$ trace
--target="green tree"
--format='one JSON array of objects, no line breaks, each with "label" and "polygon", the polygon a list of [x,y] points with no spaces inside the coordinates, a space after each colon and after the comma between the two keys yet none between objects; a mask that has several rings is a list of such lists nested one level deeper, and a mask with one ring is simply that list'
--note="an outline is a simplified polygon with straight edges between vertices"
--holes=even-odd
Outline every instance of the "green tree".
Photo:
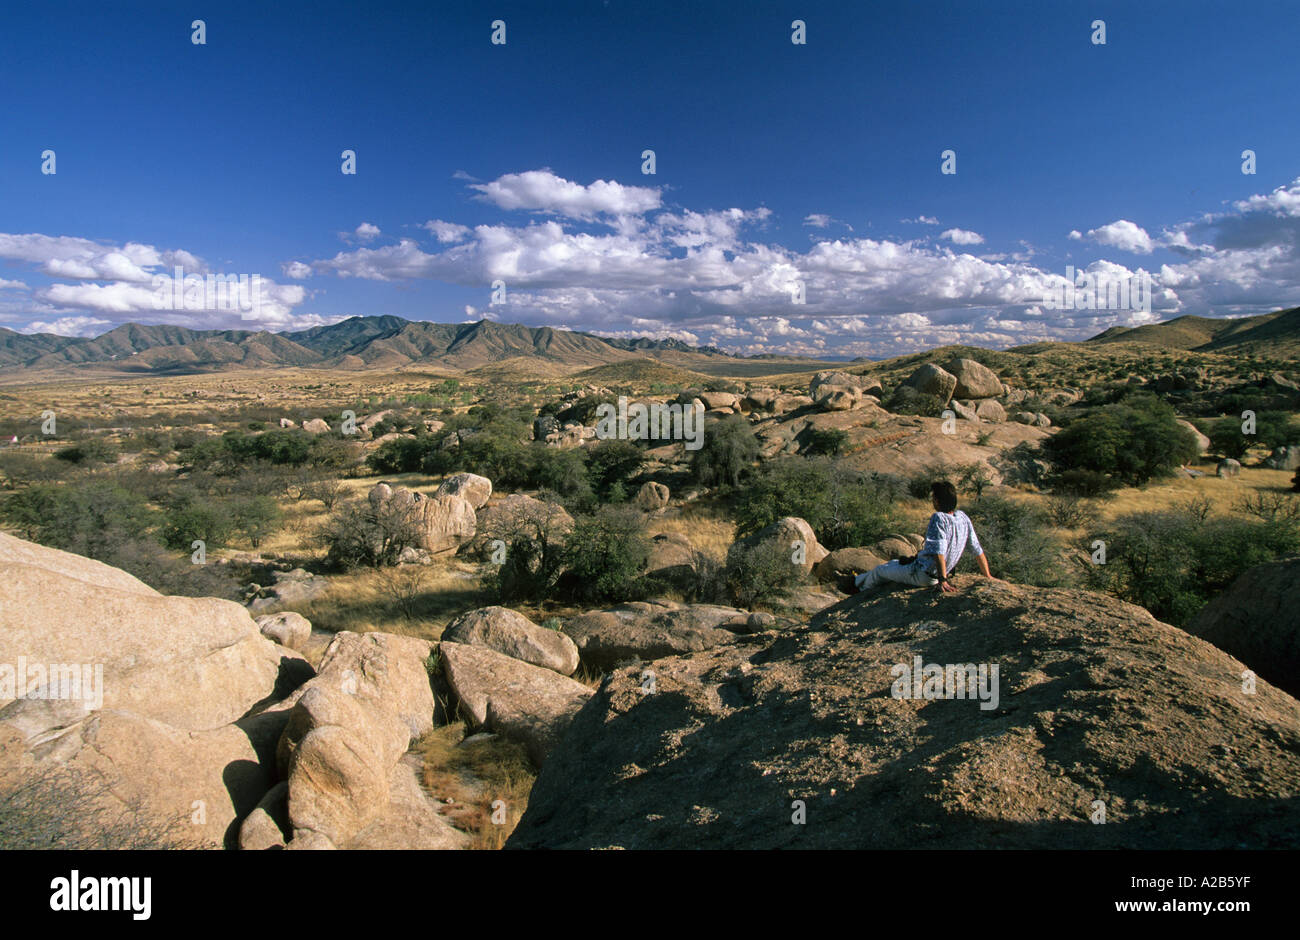
[{"label": "green tree", "polygon": [[759,457],[760,447],[747,419],[739,415],[731,415],[709,423],[703,428],[704,440],[702,446],[692,454],[690,467],[694,478],[705,485],[721,485],[738,486],[742,475]]}]

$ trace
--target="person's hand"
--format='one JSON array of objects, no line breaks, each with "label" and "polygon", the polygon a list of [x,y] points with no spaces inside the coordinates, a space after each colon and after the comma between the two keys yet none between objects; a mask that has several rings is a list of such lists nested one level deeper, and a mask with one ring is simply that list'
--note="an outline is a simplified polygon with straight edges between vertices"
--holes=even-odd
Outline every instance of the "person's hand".
[{"label": "person's hand", "polygon": [[940,582],[939,589],[942,593],[956,593],[957,590],[949,581],[945,580]]}]

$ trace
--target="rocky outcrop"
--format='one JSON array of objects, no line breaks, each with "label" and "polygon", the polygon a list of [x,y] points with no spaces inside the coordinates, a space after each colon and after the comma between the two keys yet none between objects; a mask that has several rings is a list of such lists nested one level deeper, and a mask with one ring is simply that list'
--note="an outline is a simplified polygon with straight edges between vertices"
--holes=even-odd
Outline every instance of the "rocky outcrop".
[{"label": "rocky outcrop", "polygon": [[[274,693],[283,670],[303,661],[300,656],[267,640],[244,608],[235,602],[213,598],[166,597],[118,569],[75,555],[27,542],[0,532],[0,664],[41,664],[43,674],[50,663],[100,667],[102,707],[161,721],[181,730],[204,731],[230,724]],[[16,689],[0,686],[0,708],[14,700]],[[46,675],[37,685],[44,686],[52,679]]]},{"label": "rocky outcrop", "polygon": [[6,779],[13,785],[54,774],[71,780],[88,801],[70,827],[85,823],[89,814],[131,812],[144,828],[164,832],[174,843],[217,846],[234,844],[239,820],[252,809],[274,781],[274,741],[285,718],[265,709],[313,675],[303,656],[264,637],[245,609],[230,601],[208,598],[165,597],[119,569],[0,534],[0,741],[5,742]]},{"label": "rocky outcrop", "polygon": [[641,486],[636,495],[634,501],[638,508],[646,512],[657,512],[667,507],[670,500],[670,491],[666,485],[653,481],[648,481]]},{"label": "rocky outcrop", "polygon": [[492,494],[492,483],[488,478],[468,472],[458,472],[446,478],[434,493],[435,498],[445,496],[461,496],[476,510],[484,506]]},{"label": "rocky outcrop", "polygon": [[341,847],[384,812],[391,798],[390,782],[394,767],[413,741],[433,727],[434,702],[426,663],[432,646],[427,641],[387,634],[339,633],[324,654],[318,675],[304,686],[293,706],[277,748],[277,765],[288,786],[288,819],[295,841]]},{"label": "rocky outcrop", "polygon": [[[544,765],[508,848],[1027,848],[1276,848],[1300,846],[1300,702],[1262,680],[1253,695],[1242,693],[1241,662],[1121,601],[1084,591],[1020,588],[958,575],[953,596],[915,590],[846,600],[802,625],[654,662],[654,690],[648,693],[639,666],[610,674]],[[975,671],[974,693],[956,685],[965,663]]]},{"label": "rocky outcrop", "polygon": [[852,577],[885,563],[887,559],[883,558],[867,548],[851,547],[833,550],[814,567],[813,572],[818,581],[836,583],[848,592],[850,590]]},{"label": "rocky outcrop", "polygon": [[307,432],[313,434],[327,433],[331,430],[329,424],[322,419],[318,418],[303,421],[302,429]]},{"label": "rocky outcrop", "polygon": [[970,400],[989,399],[1003,395],[1003,384],[996,374],[989,368],[974,360],[960,357],[949,364],[947,370],[957,381],[951,397]]},{"label": "rocky outcrop", "polygon": [[796,517],[785,517],[754,534],[734,543],[728,553],[729,564],[745,553],[769,548],[788,554],[793,564],[806,574],[827,555],[827,550],[820,545],[810,525],[803,519]]},{"label": "rocky outcrop", "polygon": [[311,635],[311,624],[305,617],[293,612],[284,612],[276,614],[264,615],[256,618],[256,623],[262,635],[286,648],[301,651],[306,647]]},{"label": "rocky outcrop", "polygon": [[900,384],[922,394],[934,397],[945,405],[953,396],[957,388],[957,378],[947,370],[930,363],[925,363]]},{"label": "rocky outcrop", "polygon": [[591,695],[591,689],[550,669],[541,668],[484,648],[444,641],[438,644],[443,673],[456,699],[461,713],[475,730],[486,728],[523,744],[535,764],[542,765],[551,750],[564,734],[573,717]]},{"label": "rocky outcrop", "polygon": [[992,398],[988,398],[978,402],[974,409],[976,415],[980,420],[991,423],[1001,423],[1006,421],[1007,415],[1002,405]]},{"label": "rocky outcrop", "polygon": [[573,641],[564,633],[539,626],[521,614],[504,607],[492,606],[471,611],[453,620],[443,631],[442,640],[485,648],[531,664],[552,670],[564,676],[572,675],[578,666],[579,652]]},{"label": "rocky outcrop", "polygon": [[1186,632],[1203,639],[1239,659],[1259,675],[1294,695],[1300,696],[1300,588],[1300,559],[1294,558],[1252,567],[1241,574],[1228,589],[1209,602],[1188,624]]},{"label": "rocky outcrop", "polygon": [[1177,423],[1191,433],[1195,438],[1199,454],[1204,455],[1208,453],[1211,446],[1211,442],[1209,438],[1198,430],[1192,423],[1183,419],[1178,419]]},{"label": "rocky outcrop", "polygon": [[673,605],[643,602],[631,602],[603,610],[586,613],[571,619],[564,624],[563,631],[575,641],[584,664],[603,672],[628,661],[651,660],[679,653],[704,649],[733,641],[736,631],[747,632],[748,612],[732,608],[707,605]]},{"label": "rocky outcrop", "polygon": [[1300,445],[1284,445],[1273,450],[1268,458],[1264,458],[1263,465],[1270,469],[1290,471],[1300,469]]},{"label": "rocky outcrop", "polygon": [[[386,483],[378,483],[368,493],[368,499],[374,511],[400,510],[408,514],[418,533],[418,547],[434,554],[456,550],[473,538],[477,528],[477,518],[474,506],[463,496],[438,490],[431,498],[403,487],[392,487]],[[481,492],[481,487],[473,481],[466,480],[454,485],[464,487],[476,496]],[[478,477],[486,482],[490,493],[490,482]]]},{"label": "rocky outcrop", "polygon": [[1216,468],[1216,476],[1221,477],[1234,477],[1239,476],[1242,468],[1240,462],[1232,458],[1227,458],[1220,461]]}]

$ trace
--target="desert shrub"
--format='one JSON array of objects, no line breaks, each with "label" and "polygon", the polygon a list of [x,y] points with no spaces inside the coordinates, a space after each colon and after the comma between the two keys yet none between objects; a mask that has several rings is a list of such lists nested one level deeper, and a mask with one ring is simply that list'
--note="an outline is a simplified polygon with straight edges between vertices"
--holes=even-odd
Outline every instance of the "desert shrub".
[{"label": "desert shrub", "polygon": [[48,483],[65,477],[74,472],[69,464],[63,461],[54,460],[42,454],[26,452],[14,449],[0,450],[0,486],[7,490],[12,490],[38,483]]},{"label": "desert shrub", "polygon": [[114,462],[119,455],[119,450],[112,442],[100,437],[88,437],[55,452],[53,456],[59,459],[73,464],[84,465],[102,464]]},{"label": "desert shrub", "polygon": [[1210,439],[1212,450],[1220,456],[1241,459],[1251,447],[1259,446],[1273,448],[1300,443],[1300,428],[1292,424],[1288,413],[1275,411],[1257,411],[1255,421],[1254,434],[1243,433],[1243,420],[1237,415],[1222,418],[1214,422],[1207,435]]},{"label": "desert shrub", "polygon": [[232,530],[248,541],[252,548],[258,549],[263,541],[279,529],[282,519],[282,514],[276,501],[269,496],[261,495],[251,495],[230,500],[223,508],[228,515]]},{"label": "desert shrub", "polygon": [[605,506],[592,515],[578,519],[566,542],[564,556],[565,574],[564,583],[574,596],[588,602],[629,600],[635,595],[638,580],[648,561],[651,547],[642,514],[632,507]]},{"label": "desert shrub", "polygon": [[396,564],[403,550],[417,545],[421,534],[418,516],[409,505],[402,505],[396,500],[389,500],[375,507],[367,499],[341,505],[321,527],[318,539],[326,549],[328,562],[342,568],[368,567],[377,568]]},{"label": "desert shrub", "polygon": [[1105,564],[1089,566],[1089,583],[1149,610],[1157,618],[1181,627],[1211,598],[1225,589],[1247,568],[1295,553],[1300,547],[1300,532],[1293,521],[1267,521],[1215,515],[1203,519],[1181,509],[1133,513],[1120,517],[1098,535],[1105,544]]},{"label": "desert shrub", "polygon": [[1163,475],[1198,456],[1198,448],[1191,432],[1177,423],[1175,411],[1169,405],[1150,395],[1130,395],[1121,401],[1104,406],[1076,420],[1043,443],[1043,450],[1059,471],[1082,469],[1102,473],[1125,483],[1140,485],[1157,476]]},{"label": "desert shrub", "polygon": [[383,442],[379,447],[366,458],[366,463],[373,471],[383,474],[395,474],[419,471],[426,454],[429,450],[432,439],[425,436],[414,438],[398,438]]},{"label": "desert shrub", "polygon": [[693,478],[706,486],[717,485],[738,486],[742,475],[759,456],[759,444],[747,419],[739,415],[732,415],[706,424],[703,433],[704,439],[701,447],[692,453],[690,465]]},{"label": "desert shrub", "polygon": [[299,482],[299,498],[319,500],[327,512],[332,511],[337,503],[341,500],[346,493],[346,489],[340,481],[332,477],[313,477]]},{"label": "desert shrub", "polygon": [[1055,492],[1064,495],[1095,498],[1107,494],[1118,486],[1117,482],[1104,473],[1082,469],[1068,469],[1050,477],[1049,482]]},{"label": "desert shrub", "polygon": [[500,506],[480,524],[478,532],[488,543],[500,540],[506,547],[504,559],[486,579],[503,600],[538,599],[551,596],[564,570],[565,555],[564,548],[572,523],[560,505],[547,499],[514,507]]},{"label": "desert shrub", "polygon": [[817,535],[820,543],[829,549],[869,544],[898,529],[901,519],[895,502],[899,495],[897,483],[874,474],[869,475],[841,468],[824,458],[810,460],[800,457],[788,457],[762,465],[736,494],[735,511],[738,534],[749,535],[787,516],[797,516],[807,521]]},{"label": "desert shrub", "polygon": [[212,500],[199,498],[192,494],[186,493],[177,497],[164,511],[163,524],[160,531],[160,537],[164,545],[171,549],[179,551],[190,551],[193,541],[201,539],[209,550],[226,545],[232,533],[233,523],[228,507]]},{"label": "desert shrub", "polygon": [[848,436],[846,432],[838,429],[811,429],[806,435],[805,454],[811,456],[823,455],[828,456],[838,456],[847,441]]},{"label": "desert shrub", "polygon": [[[630,489],[629,485],[631,478],[639,472],[645,461],[645,453],[639,446],[627,440],[609,439],[587,448],[586,470],[591,487],[598,496],[609,501],[620,501],[615,498],[619,493],[625,499]],[[617,493],[613,492],[615,487],[619,487]]]},{"label": "desert shrub", "polygon": [[154,517],[142,499],[110,480],[91,480],[74,487],[46,484],[32,486],[8,496],[0,507],[0,515],[26,539],[98,560],[105,560],[120,543],[144,537]]},{"label": "desert shrub", "polygon": [[886,405],[887,410],[895,414],[914,415],[929,417],[940,417],[947,404],[937,396],[920,392],[911,386],[901,385],[893,390]]},{"label": "desert shrub", "polygon": [[1241,496],[1237,504],[1238,511],[1270,523],[1279,521],[1294,522],[1300,518],[1300,501],[1286,493],[1272,492],[1257,492]]},{"label": "desert shrub", "polygon": [[750,546],[737,543],[728,554],[727,565],[723,575],[726,592],[731,600],[740,607],[749,608],[758,603],[777,600],[807,580],[802,568],[792,562],[789,547],[770,540]]},{"label": "desert shrub", "polygon": [[1049,529],[1046,512],[1030,502],[998,496],[987,495],[964,507],[972,521],[981,546],[987,554],[992,574],[1015,582],[1045,587],[1061,586],[1071,583],[1073,573],[1064,566],[1062,557],[1065,547]]},{"label": "desert shrub", "polygon": [[1098,517],[1097,508],[1092,501],[1072,493],[1059,493],[1048,496],[1045,503],[1045,509],[1047,516],[1054,525],[1064,528],[1078,528],[1094,524]]},{"label": "desert shrub", "polygon": [[553,491],[563,497],[568,505],[586,508],[595,500],[588,471],[586,448],[557,448],[542,446],[535,446],[530,449],[530,463],[529,484],[537,488]]}]

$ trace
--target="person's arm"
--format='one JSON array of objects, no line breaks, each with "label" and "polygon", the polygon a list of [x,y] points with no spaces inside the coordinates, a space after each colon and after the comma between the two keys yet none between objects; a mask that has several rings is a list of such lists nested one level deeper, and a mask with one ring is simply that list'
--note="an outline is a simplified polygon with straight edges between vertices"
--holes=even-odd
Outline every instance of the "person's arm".
[{"label": "person's arm", "polygon": [[939,579],[939,583],[938,587],[941,592],[948,593],[955,592],[956,588],[947,580],[946,559],[944,555],[941,554],[936,556],[937,571]]},{"label": "person's arm", "polygon": [[984,577],[993,581],[1002,582],[1002,579],[992,576],[985,553],[981,550],[976,556],[978,564]]}]

